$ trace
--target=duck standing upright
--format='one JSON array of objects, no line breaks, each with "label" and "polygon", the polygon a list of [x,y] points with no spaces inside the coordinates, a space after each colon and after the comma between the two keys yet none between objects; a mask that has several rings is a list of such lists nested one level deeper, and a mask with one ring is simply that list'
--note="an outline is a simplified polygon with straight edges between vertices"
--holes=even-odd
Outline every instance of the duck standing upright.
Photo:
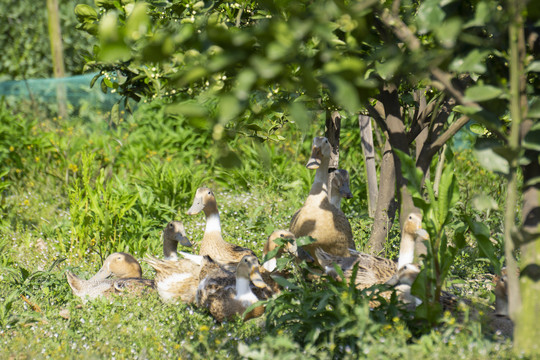
[{"label": "duck standing upright", "polygon": [[204,235],[200,246],[199,255],[208,255],[215,261],[222,263],[238,263],[246,255],[256,256],[252,250],[226,242],[223,238],[221,232],[221,224],[220,217],[215,196],[209,188],[205,187],[198,188],[192,205],[187,212],[188,215],[195,215],[204,210],[206,218],[206,223]]},{"label": "duck standing upright", "polygon": [[333,255],[342,256],[350,256],[349,248],[354,245],[353,237],[351,227],[348,220],[343,212],[330,203],[328,193],[328,171],[331,148],[328,140],[324,137],[314,137],[311,156],[306,166],[307,168],[316,170],[315,178],[308,196],[303,206],[293,218],[290,224],[289,230],[298,238],[304,236],[311,236],[317,241],[304,247],[315,259],[315,249],[320,248]]}]

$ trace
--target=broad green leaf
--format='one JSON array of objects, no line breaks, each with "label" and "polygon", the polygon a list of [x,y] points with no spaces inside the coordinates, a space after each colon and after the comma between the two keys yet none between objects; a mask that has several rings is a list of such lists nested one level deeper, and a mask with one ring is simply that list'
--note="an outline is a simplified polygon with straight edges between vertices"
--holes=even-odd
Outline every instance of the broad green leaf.
[{"label": "broad green leaf", "polygon": [[443,22],[440,26],[435,29],[435,33],[437,38],[443,47],[448,48],[452,48],[455,44],[457,38],[461,32],[461,28],[462,22],[459,17],[454,17]]},{"label": "broad green leaf", "polygon": [[88,5],[84,4],[79,4],[75,7],[74,12],[77,17],[78,21],[82,22],[85,21],[91,21],[96,20],[98,19],[98,15],[95,9],[92,7]]},{"label": "broad green leaf", "polygon": [[502,156],[496,153],[494,149],[501,146],[500,143],[492,139],[488,139],[478,138],[475,145],[473,152],[481,165],[486,169],[490,171],[498,172],[503,174],[507,174],[509,170],[509,165],[507,160]]},{"label": "broad green leaf", "polygon": [[467,88],[465,91],[465,97],[469,100],[478,102],[485,101],[497,98],[503,94],[503,90],[499,88],[489,85],[477,85]]},{"label": "broad green leaf", "polygon": [[527,115],[528,118],[540,118],[540,98],[538,97],[534,97],[530,103]]},{"label": "broad green leaf", "polygon": [[537,123],[533,125],[533,126],[527,133],[523,141],[523,147],[527,149],[538,151],[540,151],[540,121],[537,121]]},{"label": "broad green leaf", "polygon": [[127,45],[122,42],[115,43],[108,43],[102,46],[99,56],[100,60],[107,62],[126,61],[130,59],[131,55],[131,50]]},{"label": "broad green leaf", "polygon": [[470,72],[474,73],[483,74],[486,70],[485,62],[485,58],[489,55],[490,51],[482,51],[475,49],[468,53],[464,58],[458,57],[451,62],[450,66],[449,66],[451,70],[459,72]]},{"label": "broad green leaf", "polygon": [[310,114],[305,107],[301,102],[294,102],[289,105],[289,110],[291,119],[292,118],[293,122],[297,124],[302,133],[307,133],[310,128],[311,120],[309,114]]},{"label": "broad green leaf", "polygon": [[438,208],[438,217],[440,224],[445,224],[448,219],[449,210],[454,207],[455,203],[459,200],[459,194],[457,190],[456,183],[456,179],[454,174],[454,170],[452,164],[449,164],[444,170],[442,174],[439,187],[438,200],[437,204]]},{"label": "broad green leaf", "polygon": [[400,56],[396,56],[392,58],[387,59],[383,62],[378,62],[380,61],[375,62],[375,68],[378,74],[382,79],[387,80],[391,79],[402,64],[402,60]]},{"label": "broad green leaf", "polygon": [[274,275],[271,277],[281,286],[286,289],[294,290],[295,289],[301,289],[297,285],[280,276]]},{"label": "broad green leaf", "polygon": [[242,106],[236,97],[230,95],[222,96],[219,102],[219,120],[221,124],[225,124],[234,119],[239,115],[242,110]]},{"label": "broad green leaf", "polygon": [[540,61],[534,61],[528,65],[526,71],[531,72],[540,72]]},{"label": "broad green leaf", "polygon": [[169,114],[176,114],[183,115],[187,117],[199,117],[203,118],[208,116],[208,110],[202,105],[192,101],[188,101],[184,102],[181,102],[166,106],[165,111]]},{"label": "broad green leaf", "polygon": [[242,162],[236,153],[232,151],[227,151],[226,153],[220,156],[217,160],[218,163],[226,168],[232,168],[241,166]]},{"label": "broad green leaf", "polygon": [[482,125],[477,123],[473,123],[472,125],[471,123],[470,130],[474,133],[480,135],[484,135],[486,132],[486,128]]},{"label": "broad green leaf", "polygon": [[358,93],[355,87],[348,81],[337,75],[331,75],[324,78],[323,81],[328,87],[334,102],[344,107],[348,111],[352,113],[356,113],[360,108],[360,102],[358,97]]},{"label": "broad green leaf", "polygon": [[466,218],[469,224],[469,227],[477,241],[481,255],[489,259],[490,262],[495,269],[498,274],[500,271],[501,263],[495,253],[495,249],[490,239],[490,231],[488,227],[483,223],[475,221],[470,218]]},{"label": "broad green leaf", "polygon": [[445,14],[441,7],[439,0],[427,0],[422,2],[418,10],[417,15],[418,32],[421,34],[425,34],[429,31],[434,29],[441,25],[445,17]]},{"label": "broad green leaf", "polygon": [[454,234],[454,244],[456,245],[457,249],[461,249],[462,248],[466,245],[465,235],[466,229],[467,231],[468,226],[462,223],[461,222],[462,225],[455,229]]},{"label": "broad green leaf", "polygon": [[463,28],[474,27],[474,26],[483,27],[490,20],[492,12],[492,6],[485,1],[480,1],[476,6],[475,15],[474,19],[465,24]]},{"label": "broad green leaf", "polygon": [[297,244],[297,246],[305,246],[313,243],[317,241],[316,240],[310,236],[305,236],[301,237],[296,240]]},{"label": "broad green leaf", "polygon": [[478,194],[474,196],[472,200],[472,204],[474,208],[480,211],[492,210],[493,209],[498,209],[498,206],[496,201],[491,197],[485,194]]}]

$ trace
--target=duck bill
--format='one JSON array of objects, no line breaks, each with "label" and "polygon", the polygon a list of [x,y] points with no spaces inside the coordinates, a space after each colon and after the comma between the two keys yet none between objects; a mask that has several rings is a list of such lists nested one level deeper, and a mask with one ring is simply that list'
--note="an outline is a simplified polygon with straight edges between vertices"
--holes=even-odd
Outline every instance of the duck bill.
[{"label": "duck bill", "polygon": [[199,199],[196,198],[193,203],[191,207],[188,209],[187,214],[190,215],[195,215],[199,213],[203,210],[204,206],[203,202]]},{"label": "duck bill", "polygon": [[192,244],[186,236],[182,234],[176,234],[175,236],[175,240],[182,245],[188,247],[192,247]]},{"label": "duck bill", "polygon": [[314,170],[319,168],[322,162],[322,153],[320,147],[314,146],[312,150],[311,156],[306,165],[306,169],[307,168],[311,170]]},{"label": "duck bill", "polygon": [[351,194],[350,188],[348,184],[344,184],[339,188],[339,192],[343,198],[349,199],[353,197],[352,192]]},{"label": "duck bill", "polygon": [[426,230],[425,230],[421,228],[415,232],[416,236],[420,238],[422,240],[429,240],[429,235]]},{"label": "duck bill", "polygon": [[267,285],[264,281],[259,271],[258,266],[256,267],[254,266],[251,271],[250,274],[250,279],[251,281],[256,287],[261,288],[265,288],[268,286]]}]

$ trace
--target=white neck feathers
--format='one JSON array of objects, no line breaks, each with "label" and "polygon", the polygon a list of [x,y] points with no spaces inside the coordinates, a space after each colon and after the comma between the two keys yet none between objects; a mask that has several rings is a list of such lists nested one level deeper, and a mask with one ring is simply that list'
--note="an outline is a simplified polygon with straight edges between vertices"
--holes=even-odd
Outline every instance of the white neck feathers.
[{"label": "white neck feathers", "polygon": [[212,213],[212,214],[207,215],[205,232],[207,233],[212,232],[221,232],[221,228],[220,219],[219,213]]}]

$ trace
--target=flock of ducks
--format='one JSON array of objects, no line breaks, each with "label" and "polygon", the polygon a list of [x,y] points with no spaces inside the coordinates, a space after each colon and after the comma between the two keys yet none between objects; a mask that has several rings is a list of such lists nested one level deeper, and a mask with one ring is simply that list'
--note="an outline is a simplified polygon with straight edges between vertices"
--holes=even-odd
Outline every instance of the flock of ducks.
[{"label": "flock of ducks", "polygon": [[[211,189],[204,187],[197,189],[192,205],[186,214],[195,215],[203,212],[206,219],[204,234],[200,244],[199,255],[178,251],[178,244],[191,247],[183,224],[179,221],[170,221],[162,231],[163,249],[163,259],[148,255],[144,259],[155,271],[155,280],[143,279],[140,265],[134,257],[125,253],[115,253],[108,256],[102,267],[92,278],[84,281],[68,270],[67,279],[74,294],[86,300],[127,292],[156,291],[164,302],[181,301],[207,309],[218,322],[229,320],[240,314],[245,320],[259,316],[265,311],[262,306],[255,307],[245,314],[247,309],[260,300],[268,299],[281,290],[272,277],[276,272],[276,258],[287,252],[301,261],[308,261],[314,266],[320,266],[327,275],[339,278],[337,267],[346,278],[350,278],[356,266],[355,287],[362,288],[385,283],[393,286],[403,302],[417,306],[422,302],[411,294],[410,288],[420,270],[413,263],[417,245],[428,238],[427,232],[421,228],[422,219],[419,214],[411,213],[403,225],[398,262],[357,251],[348,219],[340,208],[342,198],[350,198],[349,175],[345,169],[334,170],[332,182],[328,184],[331,147],[326,137],[315,137],[312,144],[312,151],[306,167],[316,171],[312,187],[303,205],[292,217],[288,230],[276,230],[268,238],[263,249],[263,254],[276,253],[273,257],[261,265],[255,253],[250,249],[232,244],[222,238],[221,221],[215,196]],[[507,296],[503,278],[497,278],[496,296],[496,314],[507,318]],[[303,247],[297,246],[296,238],[310,235],[316,241]],[[278,238],[285,244],[276,251]]]}]

